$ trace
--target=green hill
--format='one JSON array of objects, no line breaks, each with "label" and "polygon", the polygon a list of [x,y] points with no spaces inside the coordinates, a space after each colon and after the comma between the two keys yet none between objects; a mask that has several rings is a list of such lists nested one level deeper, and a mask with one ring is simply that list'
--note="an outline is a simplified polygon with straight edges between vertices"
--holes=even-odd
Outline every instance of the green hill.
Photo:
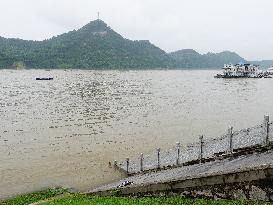
[{"label": "green hill", "polygon": [[237,63],[245,60],[234,52],[226,51],[219,53],[209,53],[202,55],[191,49],[185,49],[170,53],[167,53],[149,42],[150,41],[135,41],[129,40],[123,37],[110,28],[106,23],[101,20],[97,20],[91,22],[80,29],[71,31],[44,41],[30,41],[18,39],[7,39],[0,36],[0,68],[69,68],[92,69],[125,69],[170,68],[217,68],[221,67],[226,63]]},{"label": "green hill", "polygon": [[192,49],[184,49],[174,52],[170,53],[170,56],[174,59],[176,67],[191,68],[218,68],[223,66],[223,64],[228,63],[233,63],[233,64],[247,61],[234,52],[226,51],[219,53],[209,53],[202,55]]},{"label": "green hill", "polygon": [[124,38],[109,27],[101,20],[96,20],[77,30],[72,31],[44,41],[28,41],[17,39],[0,39],[0,68],[11,67],[15,64],[13,63],[22,62],[26,67],[35,68],[82,68],[86,69],[91,68],[103,68],[107,69],[112,68],[151,68],[170,67],[172,59],[162,50],[152,44],[148,41],[132,41]]}]

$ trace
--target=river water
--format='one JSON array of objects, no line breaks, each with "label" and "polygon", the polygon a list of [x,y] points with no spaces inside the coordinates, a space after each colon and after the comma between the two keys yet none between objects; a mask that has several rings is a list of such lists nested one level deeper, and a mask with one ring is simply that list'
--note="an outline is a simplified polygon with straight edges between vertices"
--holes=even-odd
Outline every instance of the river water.
[{"label": "river water", "polygon": [[[198,135],[203,134],[206,138],[215,137],[226,132],[228,126],[233,125],[235,130],[259,124],[263,119],[263,115],[267,114],[273,117],[273,79],[217,79],[213,78],[217,71],[196,70],[192,71],[184,70],[106,71],[64,70],[0,70],[0,198],[41,189],[45,187],[56,186],[72,187],[79,190],[85,190],[120,178],[121,174],[108,167],[108,162],[114,160],[122,161],[127,157],[134,157],[140,153],[150,153],[158,146],[165,150],[173,146],[179,140],[182,144],[197,141]],[[36,81],[35,77],[54,77],[54,81]]]}]

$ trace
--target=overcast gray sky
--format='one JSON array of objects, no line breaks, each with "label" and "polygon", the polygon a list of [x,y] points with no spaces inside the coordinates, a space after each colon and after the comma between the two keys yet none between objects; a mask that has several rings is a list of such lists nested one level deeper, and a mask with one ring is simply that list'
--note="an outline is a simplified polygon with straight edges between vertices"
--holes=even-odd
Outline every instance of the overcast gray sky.
[{"label": "overcast gray sky", "polygon": [[126,38],[136,40],[149,40],[153,43],[167,52],[187,48],[192,48],[201,53],[212,52],[219,52],[225,50],[230,50],[238,53],[243,57],[249,60],[273,59],[273,0],[0,0],[0,36],[7,37],[13,37],[25,39],[41,40],[78,28],[97,18],[97,12],[100,11],[102,19],[111,27]]}]

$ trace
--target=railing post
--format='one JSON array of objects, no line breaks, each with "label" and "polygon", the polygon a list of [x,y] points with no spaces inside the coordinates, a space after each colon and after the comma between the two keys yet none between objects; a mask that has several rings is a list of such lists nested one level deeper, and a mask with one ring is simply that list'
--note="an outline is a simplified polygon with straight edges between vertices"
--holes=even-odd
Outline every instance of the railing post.
[{"label": "railing post", "polygon": [[129,172],[129,158],[126,158],[126,171],[128,175]]},{"label": "railing post", "polygon": [[233,127],[232,126],[228,128],[228,132],[229,142],[229,153],[232,154],[233,152]]},{"label": "railing post", "polygon": [[114,160],[114,169],[117,169],[117,160]]},{"label": "railing post", "polygon": [[176,161],[176,165],[179,165],[180,151],[180,142],[176,142],[177,156]]},{"label": "railing post", "polygon": [[140,171],[143,172],[143,153],[141,153],[140,158]]},{"label": "railing post", "polygon": [[270,116],[266,115],[264,117],[264,124],[265,138],[265,142],[267,146],[269,143],[269,117]]},{"label": "railing post", "polygon": [[199,163],[201,164],[202,163],[203,155],[203,146],[204,142],[203,139],[203,135],[201,135],[199,136],[200,144],[200,150]]},{"label": "railing post", "polygon": [[158,148],[156,149],[157,155],[157,168],[160,169],[160,148]]}]

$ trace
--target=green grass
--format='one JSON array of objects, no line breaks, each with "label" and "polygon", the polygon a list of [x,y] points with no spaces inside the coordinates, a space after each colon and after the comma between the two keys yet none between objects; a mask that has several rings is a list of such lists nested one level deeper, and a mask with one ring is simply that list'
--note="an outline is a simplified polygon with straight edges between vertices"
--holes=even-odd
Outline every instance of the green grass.
[{"label": "green grass", "polygon": [[[199,199],[197,200],[191,200],[180,197],[179,196],[175,197],[167,197],[163,196],[159,197],[116,197],[118,196],[112,197],[91,197],[84,194],[76,193],[78,194],[69,193],[64,189],[58,188],[60,189],[49,189],[44,191],[36,192],[31,194],[19,196],[4,202],[0,203],[2,205],[26,205],[35,202],[40,202],[37,204],[50,205],[167,205],[165,204],[172,205],[232,205],[247,205],[251,204],[253,205],[258,203],[251,203],[244,201],[223,201],[225,200],[217,201],[212,201]],[[259,203],[262,204],[273,205],[273,203]],[[67,193],[59,197],[55,197],[62,194]],[[47,201],[41,201],[47,199]]]},{"label": "green grass", "polygon": [[[252,204],[248,202],[242,201],[211,201],[199,199],[197,200],[191,200],[180,197],[139,197],[138,198],[134,197],[89,197],[85,195],[81,195],[79,194],[77,195],[73,195],[65,197],[64,198],[51,201],[41,204],[52,205],[57,205],[55,204],[62,205],[94,205],[92,204],[101,205],[168,205],[205,205],[235,205],[233,204],[240,205],[245,205]],[[266,204],[270,204],[268,203],[263,203]]]},{"label": "green grass", "polygon": [[14,198],[10,199],[6,201],[0,202],[1,205],[26,205],[35,202],[53,197],[61,194],[66,192],[68,190],[61,188],[51,188],[49,189],[37,192],[31,193],[32,194],[21,195]]}]

